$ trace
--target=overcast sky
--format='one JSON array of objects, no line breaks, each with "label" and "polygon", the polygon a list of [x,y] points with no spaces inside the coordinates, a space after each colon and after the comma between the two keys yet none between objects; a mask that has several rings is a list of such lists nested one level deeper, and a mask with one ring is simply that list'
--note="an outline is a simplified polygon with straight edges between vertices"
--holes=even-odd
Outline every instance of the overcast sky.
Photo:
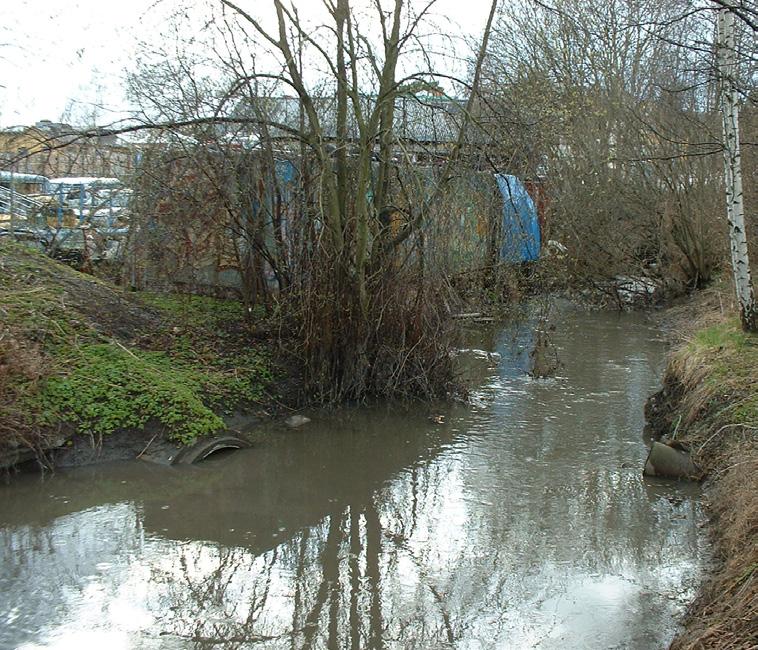
[{"label": "overcast sky", "polygon": [[[172,0],[160,0],[158,8],[155,0],[2,0],[0,19],[0,126],[31,124],[41,119],[80,121],[94,115],[101,125],[112,121],[128,108],[122,89],[124,73],[136,56],[139,41],[157,37],[161,20]],[[459,25],[461,35],[479,34],[483,28],[491,0],[439,0],[435,11]],[[267,0],[240,0],[240,4],[254,14],[266,9]],[[294,0],[302,13],[310,12],[321,0]]]}]

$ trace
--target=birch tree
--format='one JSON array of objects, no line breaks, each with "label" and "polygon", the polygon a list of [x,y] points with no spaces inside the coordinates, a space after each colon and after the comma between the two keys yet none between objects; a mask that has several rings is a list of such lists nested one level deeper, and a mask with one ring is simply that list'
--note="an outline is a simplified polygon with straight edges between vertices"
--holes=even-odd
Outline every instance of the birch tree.
[{"label": "birch tree", "polygon": [[720,107],[722,122],[724,153],[724,169],[726,192],[727,212],[732,268],[739,307],[742,327],[745,331],[754,332],[758,330],[754,291],[752,283],[744,216],[744,209],[739,134],[738,90],[736,82],[737,62],[734,9],[736,5],[735,0],[724,0],[718,14],[717,23],[718,41],[717,45],[718,59],[718,71],[720,83]]}]

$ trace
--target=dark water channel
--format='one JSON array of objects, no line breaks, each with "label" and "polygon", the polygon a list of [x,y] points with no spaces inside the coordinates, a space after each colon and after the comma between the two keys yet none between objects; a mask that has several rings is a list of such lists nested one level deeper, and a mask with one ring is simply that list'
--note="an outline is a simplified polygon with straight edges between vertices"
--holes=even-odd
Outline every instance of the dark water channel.
[{"label": "dark water channel", "polygon": [[471,333],[470,347],[500,352],[499,362],[466,354],[468,373],[476,380],[472,407],[373,407],[312,414],[313,423],[296,432],[273,427],[255,448],[212,458],[201,465],[168,469],[131,461],[60,472],[49,478],[23,475],[0,487],[0,648],[471,648],[649,649],[666,647],[695,585],[706,553],[697,488],[644,479],[639,473],[647,450],[642,436],[644,400],[657,386],[663,362],[663,344],[641,316],[568,313],[555,334],[564,367],[556,379],[535,382],[524,374],[529,327],[511,327]]}]

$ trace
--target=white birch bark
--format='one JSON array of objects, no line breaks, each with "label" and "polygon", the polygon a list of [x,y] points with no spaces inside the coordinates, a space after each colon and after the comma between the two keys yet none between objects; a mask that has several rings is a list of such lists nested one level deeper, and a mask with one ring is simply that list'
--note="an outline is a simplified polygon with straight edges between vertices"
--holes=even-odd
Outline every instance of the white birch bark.
[{"label": "white birch bark", "polygon": [[[754,290],[752,284],[744,219],[744,209],[739,141],[738,98],[736,83],[737,63],[737,55],[735,45],[735,15],[727,6],[719,10],[718,21],[718,68],[720,83],[720,105],[724,145],[724,156],[727,209],[732,267],[743,329],[747,331],[756,331],[757,325]],[[726,4],[733,5],[735,0],[727,0]]]}]

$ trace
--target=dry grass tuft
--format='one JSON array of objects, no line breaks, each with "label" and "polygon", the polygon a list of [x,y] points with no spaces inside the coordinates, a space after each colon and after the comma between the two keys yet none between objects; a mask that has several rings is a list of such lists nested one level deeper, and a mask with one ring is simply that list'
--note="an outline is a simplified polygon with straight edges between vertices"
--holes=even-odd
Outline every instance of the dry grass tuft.
[{"label": "dry grass tuft", "polygon": [[754,439],[752,443],[733,446],[728,465],[715,475],[711,492],[712,533],[720,562],[717,570],[691,609],[685,631],[672,645],[672,650],[744,650],[756,647],[758,636],[758,511],[755,504],[758,491],[758,457]]}]

